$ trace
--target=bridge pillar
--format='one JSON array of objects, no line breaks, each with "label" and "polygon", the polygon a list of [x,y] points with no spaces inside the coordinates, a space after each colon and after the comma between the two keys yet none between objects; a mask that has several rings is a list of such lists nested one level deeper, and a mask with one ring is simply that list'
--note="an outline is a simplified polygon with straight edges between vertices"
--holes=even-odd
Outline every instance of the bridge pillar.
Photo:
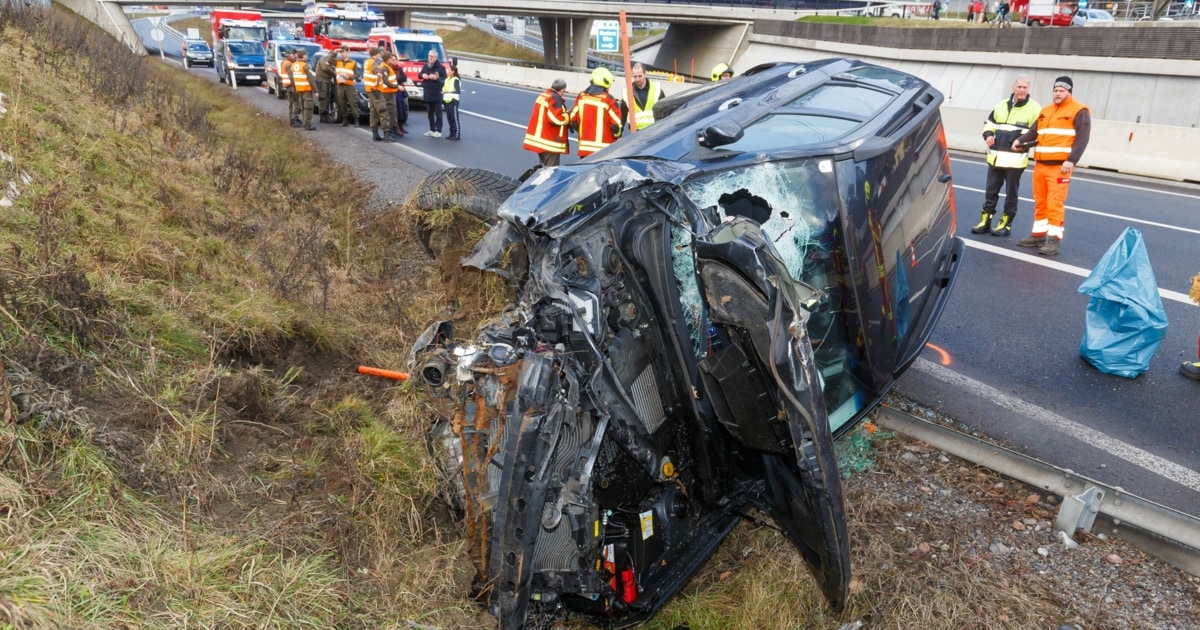
[{"label": "bridge pillar", "polygon": [[669,26],[659,47],[653,63],[655,67],[689,76],[696,80],[705,81],[709,80],[712,68],[719,63],[727,63],[740,73],[745,68],[739,68],[735,62],[748,46],[752,24],[717,25],[674,23]]},{"label": "bridge pillar", "polygon": [[412,28],[411,12],[409,11],[393,8],[382,9],[382,13],[386,22],[390,26],[406,28]]},{"label": "bridge pillar", "polygon": [[588,45],[590,40],[591,18],[576,18],[571,20],[573,32],[572,36],[573,63],[574,67],[587,68],[587,61]]},{"label": "bridge pillar", "polygon": [[136,55],[146,55],[146,49],[120,5],[108,2],[92,0],[60,0],[62,5],[75,12],[86,19],[98,25],[104,30],[130,48]]}]

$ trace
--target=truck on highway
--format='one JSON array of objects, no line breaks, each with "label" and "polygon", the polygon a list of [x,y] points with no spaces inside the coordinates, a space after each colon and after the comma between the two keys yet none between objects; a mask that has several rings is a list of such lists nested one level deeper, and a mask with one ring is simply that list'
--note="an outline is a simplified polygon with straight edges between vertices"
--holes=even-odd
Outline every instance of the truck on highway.
[{"label": "truck on highway", "polygon": [[387,25],[382,14],[364,5],[352,4],[337,5],[327,3],[310,6],[305,10],[304,25],[304,37],[318,43],[325,49],[332,50],[344,45],[351,51],[366,51],[368,47],[367,40],[373,29]]},{"label": "truck on highway", "polygon": [[1010,0],[1010,13],[1028,26],[1070,26],[1072,18],[1079,7],[1077,2],[1067,2],[1055,0]]},{"label": "truck on highway", "polygon": [[423,90],[420,84],[419,73],[426,61],[430,51],[438,52],[438,57],[448,69],[449,64],[442,38],[430,30],[418,30],[396,27],[379,27],[371,30],[368,39],[368,46],[378,46],[383,51],[390,51],[399,61],[408,84],[407,89],[410,101],[423,101]]},{"label": "truck on highway", "polygon": [[217,9],[213,9],[211,13],[212,35],[212,42],[214,49],[219,48],[219,42],[226,40],[247,40],[260,42],[265,46],[267,39],[267,26],[260,13],[256,11]]}]

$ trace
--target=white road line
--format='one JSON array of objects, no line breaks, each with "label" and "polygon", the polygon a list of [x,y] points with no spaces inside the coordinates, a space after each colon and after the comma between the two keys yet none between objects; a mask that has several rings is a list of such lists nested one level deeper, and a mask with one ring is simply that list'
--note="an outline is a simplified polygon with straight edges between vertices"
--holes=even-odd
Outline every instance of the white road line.
[{"label": "white road line", "polygon": [[[460,114],[463,114],[482,119],[523,130],[526,130],[526,125],[512,122],[486,115],[478,113],[460,109]],[[568,136],[568,144],[577,142],[576,138]]]},{"label": "white road line", "polygon": [[[1041,266],[1086,278],[1091,274],[1091,270],[1084,268],[1055,261],[1044,257],[1022,253],[1017,251],[968,239],[963,239],[965,245],[971,248],[1006,257],[1023,262]],[[1158,288],[1160,298],[1190,305],[1194,304],[1187,295],[1179,292]]]},{"label": "white road line", "polygon": [[1200,491],[1200,473],[1160,457],[1013,396],[923,358],[918,358],[912,368],[950,384],[960,387],[989,400],[1001,407],[1020,414],[1028,418],[1137,466],[1196,491]]},{"label": "white road line", "polygon": [[[1200,199],[1200,195],[1181,192],[1163,190],[1155,188],[1133,185],[1103,180],[1094,179],[1082,177],[1072,177],[1073,180],[1129,189],[1166,195],[1178,196],[1193,199]],[[957,161],[982,166],[986,166],[985,162],[962,158],[951,157],[951,161]],[[1164,180],[1165,182],[1176,183],[1169,180]]]},{"label": "white road line", "polygon": [[[1097,216],[1146,225],[1154,227],[1200,235],[1200,230],[1145,220],[1067,205],[1063,206],[1068,210],[1080,212]],[[973,192],[984,193],[986,190],[955,184],[955,188]],[[1034,203],[1033,198],[1023,197],[1019,197],[1020,201],[1025,201],[1029,203]]]}]

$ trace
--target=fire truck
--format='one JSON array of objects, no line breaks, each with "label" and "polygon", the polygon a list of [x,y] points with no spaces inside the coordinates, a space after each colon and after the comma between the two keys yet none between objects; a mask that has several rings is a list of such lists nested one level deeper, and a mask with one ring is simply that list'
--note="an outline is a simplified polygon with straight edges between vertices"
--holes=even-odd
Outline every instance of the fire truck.
[{"label": "fire truck", "polygon": [[332,50],[344,45],[351,51],[364,51],[368,49],[367,38],[374,28],[386,25],[381,13],[362,5],[350,4],[337,5],[333,4],[318,4],[305,9],[304,28],[305,37],[322,45],[323,49]]},{"label": "fire truck", "polygon": [[438,58],[448,70],[449,62],[442,39],[431,30],[419,30],[396,27],[379,27],[371,30],[368,39],[368,46],[377,46],[383,51],[390,51],[400,61],[401,67],[408,81],[407,89],[410,101],[423,101],[423,91],[419,76],[420,70],[424,65],[431,50],[438,53]]},{"label": "fire truck", "polygon": [[1072,18],[1078,8],[1078,3],[1073,1],[1045,0],[1010,0],[1010,14],[1014,20],[1019,20],[1029,26],[1070,26]]},{"label": "fire truck", "polygon": [[246,40],[263,42],[264,47],[267,40],[267,26],[260,13],[256,11],[213,9],[211,13],[212,35],[212,43],[215,50],[222,40]]}]

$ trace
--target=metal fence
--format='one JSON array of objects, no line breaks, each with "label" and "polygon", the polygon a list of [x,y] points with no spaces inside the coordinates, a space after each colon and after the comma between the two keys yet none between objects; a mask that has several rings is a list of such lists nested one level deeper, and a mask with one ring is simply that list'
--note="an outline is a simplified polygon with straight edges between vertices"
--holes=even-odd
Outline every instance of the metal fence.
[{"label": "metal fence", "polygon": [[1085,56],[1200,60],[1200,27],[1187,27],[1037,28],[992,29],[966,28],[882,28],[840,24],[769,20],[756,20],[753,25],[755,34],[891,48],[972,52],[996,52]]}]

